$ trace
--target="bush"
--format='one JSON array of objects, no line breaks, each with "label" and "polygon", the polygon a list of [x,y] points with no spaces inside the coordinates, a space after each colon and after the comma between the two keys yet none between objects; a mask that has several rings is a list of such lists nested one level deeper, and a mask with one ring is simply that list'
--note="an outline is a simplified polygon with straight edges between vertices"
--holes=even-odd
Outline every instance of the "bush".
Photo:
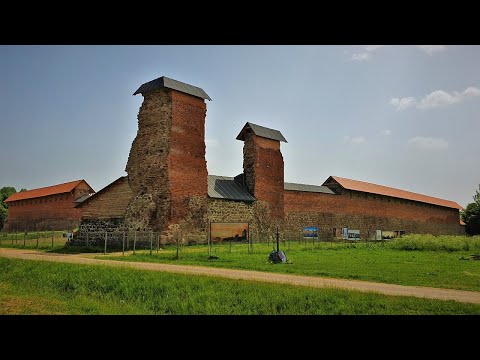
[{"label": "bush", "polygon": [[471,236],[473,237],[463,236],[443,235],[437,236],[426,234],[410,234],[402,237],[394,239],[388,242],[387,246],[393,249],[401,250],[434,251],[445,251],[449,252],[458,251],[476,251],[480,250],[480,236]]}]

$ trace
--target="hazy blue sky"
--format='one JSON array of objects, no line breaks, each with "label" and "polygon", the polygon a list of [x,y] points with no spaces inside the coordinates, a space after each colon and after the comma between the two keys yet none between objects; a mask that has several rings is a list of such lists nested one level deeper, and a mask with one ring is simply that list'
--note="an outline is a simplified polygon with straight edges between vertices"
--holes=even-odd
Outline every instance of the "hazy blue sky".
[{"label": "hazy blue sky", "polygon": [[394,187],[456,201],[463,206],[470,202],[480,182],[480,46],[370,46],[0,46],[0,186],[35,188],[83,178],[97,191],[123,174],[131,145],[137,130],[137,116],[143,97],[131,95],[143,83],[164,75],[203,88],[214,101],[207,103],[206,137],[207,145],[206,155],[209,174],[234,176],[242,172],[242,142],[234,139],[246,121],[280,130],[289,142],[281,146],[285,164],[285,181],[321,185],[330,174]]}]

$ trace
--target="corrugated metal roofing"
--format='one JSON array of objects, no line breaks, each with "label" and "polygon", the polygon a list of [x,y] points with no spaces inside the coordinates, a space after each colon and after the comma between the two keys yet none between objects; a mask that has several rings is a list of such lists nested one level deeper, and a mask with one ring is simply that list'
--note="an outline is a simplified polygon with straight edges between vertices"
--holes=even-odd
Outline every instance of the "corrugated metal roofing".
[{"label": "corrugated metal roofing", "polygon": [[399,198],[421,202],[452,208],[463,209],[463,207],[453,201],[446,200],[429,196],[389,187],[356,180],[348,179],[335,176],[331,176],[322,184],[324,185],[329,182],[329,179],[333,179],[344,188],[346,189],[370,193]]},{"label": "corrugated metal roofing", "polygon": [[251,129],[255,135],[262,137],[279,141],[286,142],[287,144],[287,141],[281,133],[280,131],[268,128],[248,122],[247,122],[239,134],[235,139],[244,141],[245,139],[245,134],[247,129]]},{"label": "corrugated metal roofing", "polygon": [[208,196],[212,198],[243,201],[254,201],[257,199],[251,195],[248,190],[237,182],[235,182],[233,177],[229,177],[212,175],[208,175]]},{"label": "corrugated metal roofing", "polygon": [[133,95],[140,94],[138,93],[144,94],[151,91],[162,88],[167,88],[179,91],[199,98],[212,100],[204,90],[198,87],[175,80],[164,76],[161,77],[143,84],[139,88]]},{"label": "corrugated metal roofing", "polygon": [[335,195],[335,194],[331,189],[326,186],[322,186],[303,184],[291,183],[285,182],[284,185],[284,189],[288,191],[295,191],[312,192],[330,194]]},{"label": "corrugated metal roofing", "polygon": [[77,204],[79,204],[83,202],[91,196],[94,194],[86,194],[73,201]]},{"label": "corrugated metal roofing", "polygon": [[22,192],[15,193],[5,200],[5,202],[9,202],[28,199],[35,198],[57,194],[66,193],[71,191],[82,182],[86,180],[77,180],[74,181],[56,185],[41,188],[33,189]]}]

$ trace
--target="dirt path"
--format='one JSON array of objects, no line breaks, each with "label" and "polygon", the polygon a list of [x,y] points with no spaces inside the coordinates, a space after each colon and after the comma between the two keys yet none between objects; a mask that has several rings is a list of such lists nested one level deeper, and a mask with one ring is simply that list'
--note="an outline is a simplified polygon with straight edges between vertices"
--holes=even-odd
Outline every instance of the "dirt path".
[{"label": "dirt path", "polygon": [[167,272],[210,276],[234,279],[286,284],[319,288],[326,287],[376,293],[397,296],[411,296],[423,298],[446,300],[452,300],[460,302],[480,304],[480,292],[424,287],[408,286],[362,281],[315,277],[283,274],[275,273],[195,266],[152,263],[130,262],[96,259],[90,257],[86,254],[69,255],[61,254],[50,254],[33,250],[0,248],[0,256],[3,257],[23,259],[96,265],[104,265]]}]

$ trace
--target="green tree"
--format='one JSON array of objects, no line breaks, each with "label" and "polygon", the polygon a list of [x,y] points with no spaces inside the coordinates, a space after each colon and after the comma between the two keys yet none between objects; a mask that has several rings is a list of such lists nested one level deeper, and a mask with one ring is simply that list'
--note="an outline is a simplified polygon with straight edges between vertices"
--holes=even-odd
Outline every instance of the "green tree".
[{"label": "green tree", "polygon": [[466,226],[466,232],[471,235],[480,234],[480,184],[479,186],[479,190],[476,190],[476,194],[473,196],[474,202],[468,204],[465,210],[461,211],[461,219],[465,222]]},{"label": "green tree", "polygon": [[17,192],[15,188],[13,187],[2,187],[0,190],[0,230],[2,229],[5,221],[8,215],[8,205],[4,202],[8,197]]}]

